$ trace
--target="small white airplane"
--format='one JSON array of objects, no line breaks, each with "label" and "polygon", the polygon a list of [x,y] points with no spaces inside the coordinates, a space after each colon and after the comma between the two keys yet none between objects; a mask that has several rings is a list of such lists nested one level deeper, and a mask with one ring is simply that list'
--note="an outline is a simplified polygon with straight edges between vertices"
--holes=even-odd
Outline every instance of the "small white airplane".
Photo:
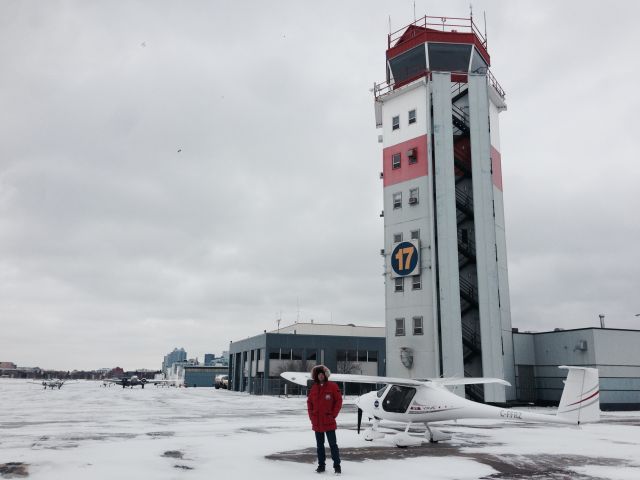
[{"label": "small white airplane", "polygon": [[39,382],[28,382],[42,385],[45,390],[48,388],[53,389],[58,388],[56,389],[61,389],[64,384],[69,382],[68,380],[56,379],[46,379]]},{"label": "small white airplane", "polygon": [[143,390],[146,384],[167,384],[176,383],[172,380],[161,380],[141,378],[135,375],[128,378],[127,377],[116,379],[107,379],[103,380],[105,386],[109,383],[120,385],[124,388],[129,387],[140,386]]},{"label": "small white airplane", "polygon": [[[421,441],[407,434],[412,423],[423,423],[426,427],[425,438],[431,442],[448,440],[452,437],[430,426],[431,422],[448,421],[462,419],[493,419],[513,421],[552,423],[570,425],[596,422],[600,419],[599,398],[599,378],[597,369],[571,366],[561,366],[558,368],[569,369],[559,406],[556,415],[541,414],[506,408],[500,408],[467,400],[449,391],[446,386],[495,383],[510,386],[509,381],[493,378],[440,378],[420,380],[360,375],[330,374],[330,380],[337,383],[345,382],[377,384],[386,384],[380,390],[367,393],[357,398],[355,402],[358,409],[358,433],[360,433],[363,412],[372,422],[372,426],[364,432],[364,439],[368,441],[383,438],[385,434],[378,430],[380,420],[407,423],[405,431],[394,436],[393,441],[397,447],[406,447],[412,445],[419,445]],[[307,386],[311,376],[308,372],[285,372],[280,375],[287,380],[300,385]]]}]

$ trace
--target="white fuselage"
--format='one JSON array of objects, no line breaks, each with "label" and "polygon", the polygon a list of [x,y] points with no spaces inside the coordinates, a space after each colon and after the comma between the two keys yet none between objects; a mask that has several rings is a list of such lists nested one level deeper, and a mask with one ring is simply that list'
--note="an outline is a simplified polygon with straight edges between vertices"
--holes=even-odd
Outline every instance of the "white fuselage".
[{"label": "white fuselage", "polygon": [[566,424],[573,424],[573,422],[554,416],[496,407],[478,403],[459,397],[442,386],[432,385],[417,387],[393,385],[389,385],[376,392],[367,393],[356,400],[356,404],[369,418],[407,423],[424,423],[471,418],[485,418],[489,419],[544,422]]}]

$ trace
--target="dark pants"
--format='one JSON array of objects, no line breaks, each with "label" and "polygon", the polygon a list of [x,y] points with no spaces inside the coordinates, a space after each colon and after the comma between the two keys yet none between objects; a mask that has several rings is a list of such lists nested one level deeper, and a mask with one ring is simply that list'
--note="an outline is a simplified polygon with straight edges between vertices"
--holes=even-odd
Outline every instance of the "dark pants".
[{"label": "dark pants", "polygon": [[329,443],[331,451],[331,455],[333,462],[334,467],[340,465],[339,451],[336,439],[336,434],[335,430],[324,432],[315,432],[317,447],[318,464],[324,466],[325,464],[326,458],[324,442],[325,442],[325,433]]}]

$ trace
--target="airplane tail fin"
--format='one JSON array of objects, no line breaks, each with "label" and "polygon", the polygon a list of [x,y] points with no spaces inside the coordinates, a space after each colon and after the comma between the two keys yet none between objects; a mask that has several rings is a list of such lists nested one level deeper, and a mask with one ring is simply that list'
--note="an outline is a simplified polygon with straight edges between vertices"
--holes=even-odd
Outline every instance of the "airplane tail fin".
[{"label": "airplane tail fin", "polygon": [[559,368],[569,370],[558,409],[557,416],[562,419],[570,421],[577,425],[585,423],[597,422],[600,418],[599,393],[599,381],[598,370],[594,368],[579,367],[571,366],[560,366]]}]

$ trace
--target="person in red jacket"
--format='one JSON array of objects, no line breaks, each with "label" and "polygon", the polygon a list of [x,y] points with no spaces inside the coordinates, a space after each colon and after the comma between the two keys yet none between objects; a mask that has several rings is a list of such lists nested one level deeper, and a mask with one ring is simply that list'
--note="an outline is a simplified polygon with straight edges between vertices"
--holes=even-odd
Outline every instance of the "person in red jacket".
[{"label": "person in red jacket", "polygon": [[337,384],[328,380],[330,373],[329,369],[323,365],[318,365],[313,368],[311,372],[314,383],[309,392],[307,400],[308,413],[312,424],[312,428],[315,433],[317,446],[318,465],[316,472],[321,473],[325,471],[325,434],[329,443],[335,473],[341,473],[340,457],[336,437],[336,431],[337,425],[335,420],[339,413],[342,405],[342,396]]}]

